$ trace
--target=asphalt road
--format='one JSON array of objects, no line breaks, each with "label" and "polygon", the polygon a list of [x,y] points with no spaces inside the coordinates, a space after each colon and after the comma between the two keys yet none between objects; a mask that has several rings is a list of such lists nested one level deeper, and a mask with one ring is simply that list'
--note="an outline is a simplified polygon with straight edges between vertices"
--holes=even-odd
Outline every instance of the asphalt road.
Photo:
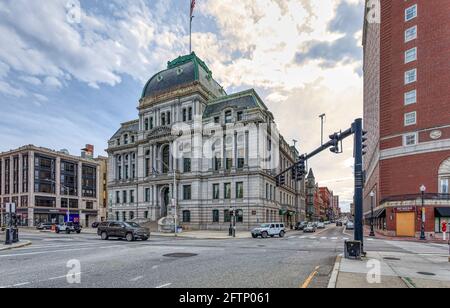
[{"label": "asphalt road", "polygon": [[[147,242],[136,242],[130,243],[118,240],[102,241],[95,235],[84,234],[76,235],[41,233],[22,234],[22,239],[32,240],[34,245],[0,253],[0,287],[43,287],[47,288],[68,287],[82,287],[93,288],[116,287],[133,288],[137,287],[156,288],[170,287],[191,288],[273,288],[326,287],[337,255],[343,252],[344,241],[350,238],[342,229],[333,226],[315,234],[303,234],[303,232],[291,232],[284,238],[216,240],[198,240],[164,237],[153,237]],[[369,245],[378,250],[380,245],[385,245],[384,251],[396,248],[389,245],[374,241]],[[74,274],[72,266],[80,265],[80,274]],[[78,277],[80,283],[68,283],[67,274],[76,282]],[[174,254],[190,254],[182,257],[169,255]]]}]

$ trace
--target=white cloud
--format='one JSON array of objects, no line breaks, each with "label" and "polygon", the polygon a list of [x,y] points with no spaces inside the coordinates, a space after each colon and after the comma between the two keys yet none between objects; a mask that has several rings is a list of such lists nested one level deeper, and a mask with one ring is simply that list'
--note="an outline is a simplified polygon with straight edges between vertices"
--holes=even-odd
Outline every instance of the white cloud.
[{"label": "white cloud", "polygon": [[26,93],[21,89],[19,89],[13,86],[6,82],[2,81],[0,81],[0,93],[1,93],[18,98],[26,96]]},{"label": "white cloud", "polygon": [[[0,33],[2,48],[0,52],[0,60],[16,71],[27,76],[45,78],[54,86],[61,87],[67,78],[73,78],[97,88],[101,83],[113,86],[121,82],[121,74],[127,74],[143,82],[147,79],[150,72],[159,68],[169,59],[174,56],[174,50],[182,50],[185,41],[180,39],[180,29],[176,23],[163,27],[157,23],[158,19],[142,0],[126,2],[115,0],[109,5],[115,8],[114,17],[101,15],[82,10],[81,23],[73,25],[66,20],[66,0],[49,1],[44,5],[38,1],[16,0],[5,0],[0,3]],[[160,4],[157,9],[162,12],[164,5]]]}]

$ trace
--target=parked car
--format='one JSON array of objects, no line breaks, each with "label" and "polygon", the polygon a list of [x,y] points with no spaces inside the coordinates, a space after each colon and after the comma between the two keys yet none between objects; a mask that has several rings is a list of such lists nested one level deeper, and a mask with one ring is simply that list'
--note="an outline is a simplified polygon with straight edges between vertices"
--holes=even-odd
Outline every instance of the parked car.
[{"label": "parked car", "polygon": [[307,222],[298,222],[295,226],[295,230],[299,230],[301,231],[307,226]]},{"label": "parked car", "polygon": [[342,227],[343,225],[342,221],[337,221],[336,224],[337,227]]},{"label": "parked car", "polygon": [[316,227],[314,223],[310,223],[304,228],[303,232],[306,233],[315,233],[316,231]]},{"label": "parked car", "polygon": [[75,232],[78,234],[80,234],[82,229],[80,225],[72,222],[67,222],[65,223],[56,225],[56,227],[55,232],[59,234],[59,233],[64,232],[68,234]]},{"label": "parked car", "polygon": [[354,223],[349,221],[348,223],[347,221],[346,229],[349,230],[354,230]]},{"label": "parked car", "polygon": [[99,222],[96,222],[92,223],[91,227],[95,229],[98,228],[98,227],[100,223]]},{"label": "parked car", "polygon": [[132,222],[122,222],[112,221],[110,222],[104,222],[100,223],[97,229],[97,233],[101,238],[103,240],[107,240],[110,238],[114,238],[125,239],[130,242],[140,239],[140,240],[147,241],[150,237],[150,229],[142,227],[136,223]]},{"label": "parked car", "polygon": [[321,222],[317,223],[317,228],[320,229],[325,229],[325,227],[326,227],[324,222]]},{"label": "parked car", "polygon": [[41,223],[36,226],[36,229],[39,230],[51,230],[53,225],[55,224],[47,222],[45,223]]},{"label": "parked car", "polygon": [[286,232],[285,227],[283,223],[265,223],[267,224],[262,224],[258,227],[253,229],[251,232],[253,238],[256,238],[260,236],[263,238],[267,238],[268,236],[273,237],[276,235],[283,238]]},{"label": "parked car", "polygon": [[330,225],[331,224],[330,221],[325,221],[324,224],[326,225]]}]

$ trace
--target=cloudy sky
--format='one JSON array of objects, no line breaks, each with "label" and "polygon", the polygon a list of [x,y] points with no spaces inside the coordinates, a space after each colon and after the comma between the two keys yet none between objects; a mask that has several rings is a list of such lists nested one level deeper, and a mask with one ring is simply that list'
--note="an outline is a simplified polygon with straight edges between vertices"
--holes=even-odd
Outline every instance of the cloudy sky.
[{"label": "cloudy sky", "polygon": [[[106,142],[118,128],[119,123],[137,118],[136,108],[144,83],[157,71],[165,68],[168,61],[189,51],[188,25],[190,0],[52,0],[44,1],[26,0],[1,0],[0,8],[0,152],[28,144],[32,144],[57,149],[67,148],[74,155],[87,143],[95,144],[97,154],[105,154]],[[281,132],[287,140],[296,139],[300,141],[301,152],[309,152],[320,144],[320,114],[326,113],[325,134],[348,128],[353,119],[362,115],[362,52],[361,43],[363,16],[363,0],[198,0],[193,27],[193,49],[210,67],[215,77],[229,93],[254,87],[273,112]],[[352,198],[352,141],[344,143],[344,154],[337,156],[327,152],[309,162],[320,184],[328,186],[339,195],[345,211]],[[80,14],[71,7],[80,5]]]}]

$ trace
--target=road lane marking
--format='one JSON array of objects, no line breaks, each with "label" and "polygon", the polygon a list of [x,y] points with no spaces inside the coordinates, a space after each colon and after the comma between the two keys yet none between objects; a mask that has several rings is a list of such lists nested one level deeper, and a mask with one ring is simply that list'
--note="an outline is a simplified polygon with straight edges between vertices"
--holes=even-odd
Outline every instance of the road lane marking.
[{"label": "road lane marking", "polygon": [[328,237],[322,237],[319,239],[324,240],[328,239],[326,238]]},{"label": "road lane marking", "polygon": [[13,287],[19,287],[23,286],[28,285],[31,283],[29,282],[26,282],[22,283],[14,284]]},{"label": "road lane marking", "polygon": [[136,277],[132,279],[130,279],[130,282],[136,282],[144,278],[144,276],[140,276]]},{"label": "road lane marking", "polygon": [[288,237],[288,239],[293,239],[297,237],[298,236],[292,236]]},{"label": "road lane marking", "polygon": [[169,286],[173,284],[171,283],[166,283],[168,284],[161,285],[155,288],[157,289],[164,288]]},{"label": "road lane marking", "polygon": [[332,237],[331,240],[338,240],[338,238],[336,237]]},{"label": "road lane marking", "polygon": [[[64,250],[51,250],[47,251],[33,252],[16,254],[12,254],[0,255],[0,258],[4,258],[20,256],[34,255],[45,254],[62,252],[66,252],[83,250],[92,249],[92,247],[87,247],[85,248],[63,249]],[[98,247],[98,249],[105,249],[121,247],[127,247],[125,246],[116,245],[112,246],[108,246]]]},{"label": "road lane marking", "polygon": [[153,267],[152,265],[152,269],[157,269],[158,267],[158,265],[154,265]]},{"label": "road lane marking", "polygon": [[317,266],[314,270],[308,277],[305,281],[300,287],[300,288],[304,289],[308,288],[314,278],[318,273],[320,266]]}]

